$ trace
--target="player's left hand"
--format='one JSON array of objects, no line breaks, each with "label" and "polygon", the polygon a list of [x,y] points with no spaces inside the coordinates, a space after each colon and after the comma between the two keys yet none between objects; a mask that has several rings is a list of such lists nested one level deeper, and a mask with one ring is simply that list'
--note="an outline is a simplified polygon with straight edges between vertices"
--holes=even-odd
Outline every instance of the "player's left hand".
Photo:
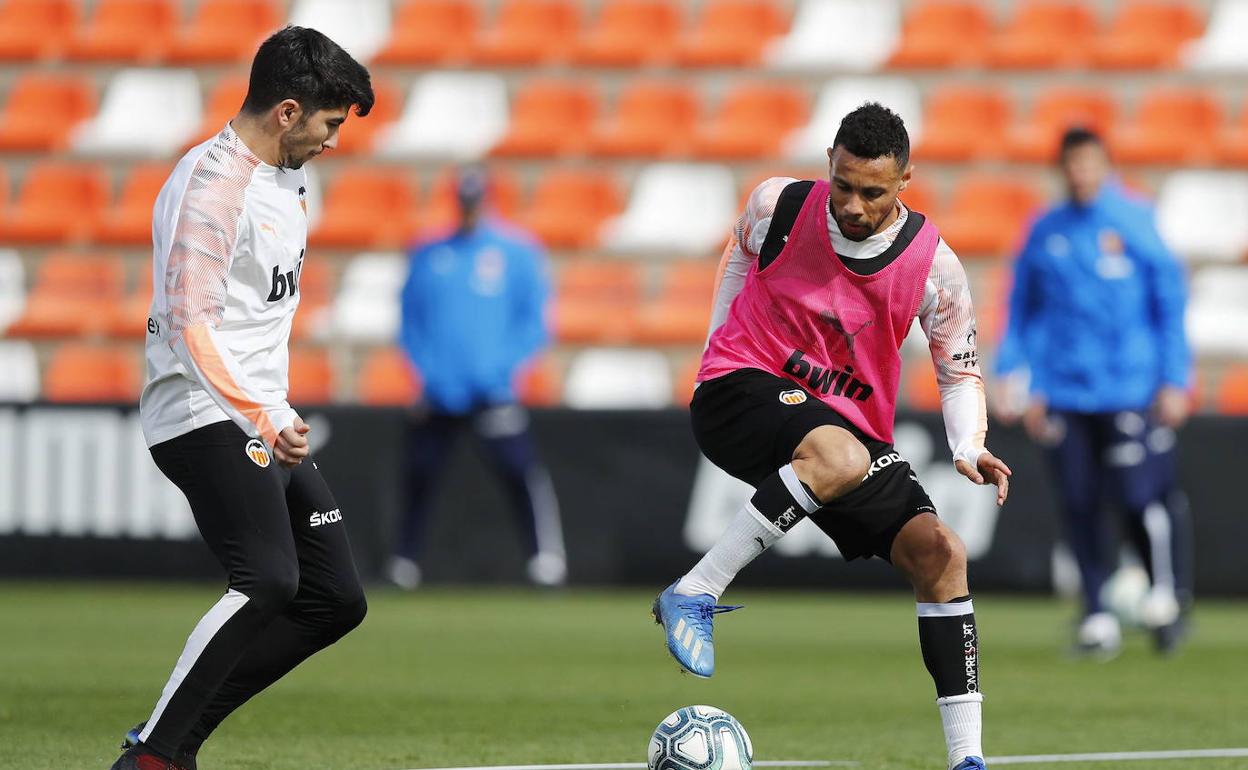
[{"label": "player's left hand", "polygon": [[1009,478],[1013,473],[1004,462],[985,450],[979,457],[977,463],[977,468],[972,468],[970,464],[964,460],[956,460],[955,465],[956,470],[975,484],[986,485],[995,485],[997,489],[997,504],[1002,505],[1008,497],[1009,487]]}]

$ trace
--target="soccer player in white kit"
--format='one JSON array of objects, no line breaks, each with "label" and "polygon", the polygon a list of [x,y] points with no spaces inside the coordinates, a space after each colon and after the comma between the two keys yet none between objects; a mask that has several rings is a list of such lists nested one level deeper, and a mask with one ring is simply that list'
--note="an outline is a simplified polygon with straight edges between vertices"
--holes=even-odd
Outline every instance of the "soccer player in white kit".
[{"label": "soccer player in white kit", "polygon": [[194,770],[197,749],[227,715],[317,651],[331,644],[363,621],[366,605],[338,506],[309,454],[306,425],[288,402],[288,341],[297,304],[307,235],[306,182],[302,164],[336,145],[338,132],[352,106],[360,117],[369,113],[375,99],[367,70],[326,36],[314,30],[289,25],[263,42],[253,60],[248,93],[240,112],[217,135],[186,153],[159,193],[153,219],[154,296],[147,324],[147,375],[140,406],[144,435],[157,466],[186,494],[200,532],[228,575],[227,591],[195,626],[149,718],[128,735],[128,746],[112,770]]}]

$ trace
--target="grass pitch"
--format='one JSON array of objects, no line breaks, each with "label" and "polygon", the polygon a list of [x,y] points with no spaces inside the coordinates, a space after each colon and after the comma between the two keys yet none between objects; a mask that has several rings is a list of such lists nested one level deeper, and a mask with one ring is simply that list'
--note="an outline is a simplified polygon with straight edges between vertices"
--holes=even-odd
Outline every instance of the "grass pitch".
[{"label": "grass pitch", "polygon": [[[362,628],[307,663],[232,716],[200,753],[203,770],[401,770],[431,766],[643,761],[649,731],[677,706],[706,702],[732,711],[751,732],[757,759],[841,759],[888,770],[944,770],[944,751],[932,685],[919,657],[912,601],[904,594],[732,593],[725,598],[748,608],[717,620],[718,674],[707,682],[678,674],[648,613],[651,594],[629,591],[552,593],[433,589],[408,595],[377,589],[370,593],[371,611]],[[1158,659],[1140,634],[1130,639],[1122,656],[1106,665],[1064,657],[1072,609],[1055,601],[984,595],[975,598],[981,632],[986,753],[994,755],[1248,747],[1248,614],[1244,603],[1201,602],[1191,643],[1175,658]],[[191,627],[220,594],[216,586],[33,584],[0,584],[0,768],[19,770],[106,770],[123,731],[148,715]],[[1248,758],[1051,765],[1100,770],[1248,768]]]}]

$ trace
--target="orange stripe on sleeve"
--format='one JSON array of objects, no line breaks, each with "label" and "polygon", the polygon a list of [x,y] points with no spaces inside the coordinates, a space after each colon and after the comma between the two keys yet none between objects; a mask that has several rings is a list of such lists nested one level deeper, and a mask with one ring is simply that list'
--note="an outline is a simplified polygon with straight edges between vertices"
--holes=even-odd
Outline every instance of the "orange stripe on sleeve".
[{"label": "orange stripe on sleeve", "polygon": [[182,334],[192,359],[214,389],[235,409],[257,427],[264,441],[272,447],[277,440],[277,432],[269,416],[257,401],[248,396],[235,381],[221,357],[206,326],[196,325],[184,330]]}]

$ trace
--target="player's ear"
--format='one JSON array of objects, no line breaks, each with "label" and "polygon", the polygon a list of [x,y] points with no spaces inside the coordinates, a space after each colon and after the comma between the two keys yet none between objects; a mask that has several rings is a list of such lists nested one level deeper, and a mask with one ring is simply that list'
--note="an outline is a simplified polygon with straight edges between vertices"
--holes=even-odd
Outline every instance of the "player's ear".
[{"label": "player's ear", "polygon": [[288,129],[296,125],[302,116],[302,109],[300,104],[296,100],[288,98],[279,103],[275,108],[278,122],[283,129]]},{"label": "player's ear", "polygon": [[901,182],[899,187],[899,191],[904,190],[907,188],[911,180],[914,169],[914,164],[908,164],[901,174]]}]

